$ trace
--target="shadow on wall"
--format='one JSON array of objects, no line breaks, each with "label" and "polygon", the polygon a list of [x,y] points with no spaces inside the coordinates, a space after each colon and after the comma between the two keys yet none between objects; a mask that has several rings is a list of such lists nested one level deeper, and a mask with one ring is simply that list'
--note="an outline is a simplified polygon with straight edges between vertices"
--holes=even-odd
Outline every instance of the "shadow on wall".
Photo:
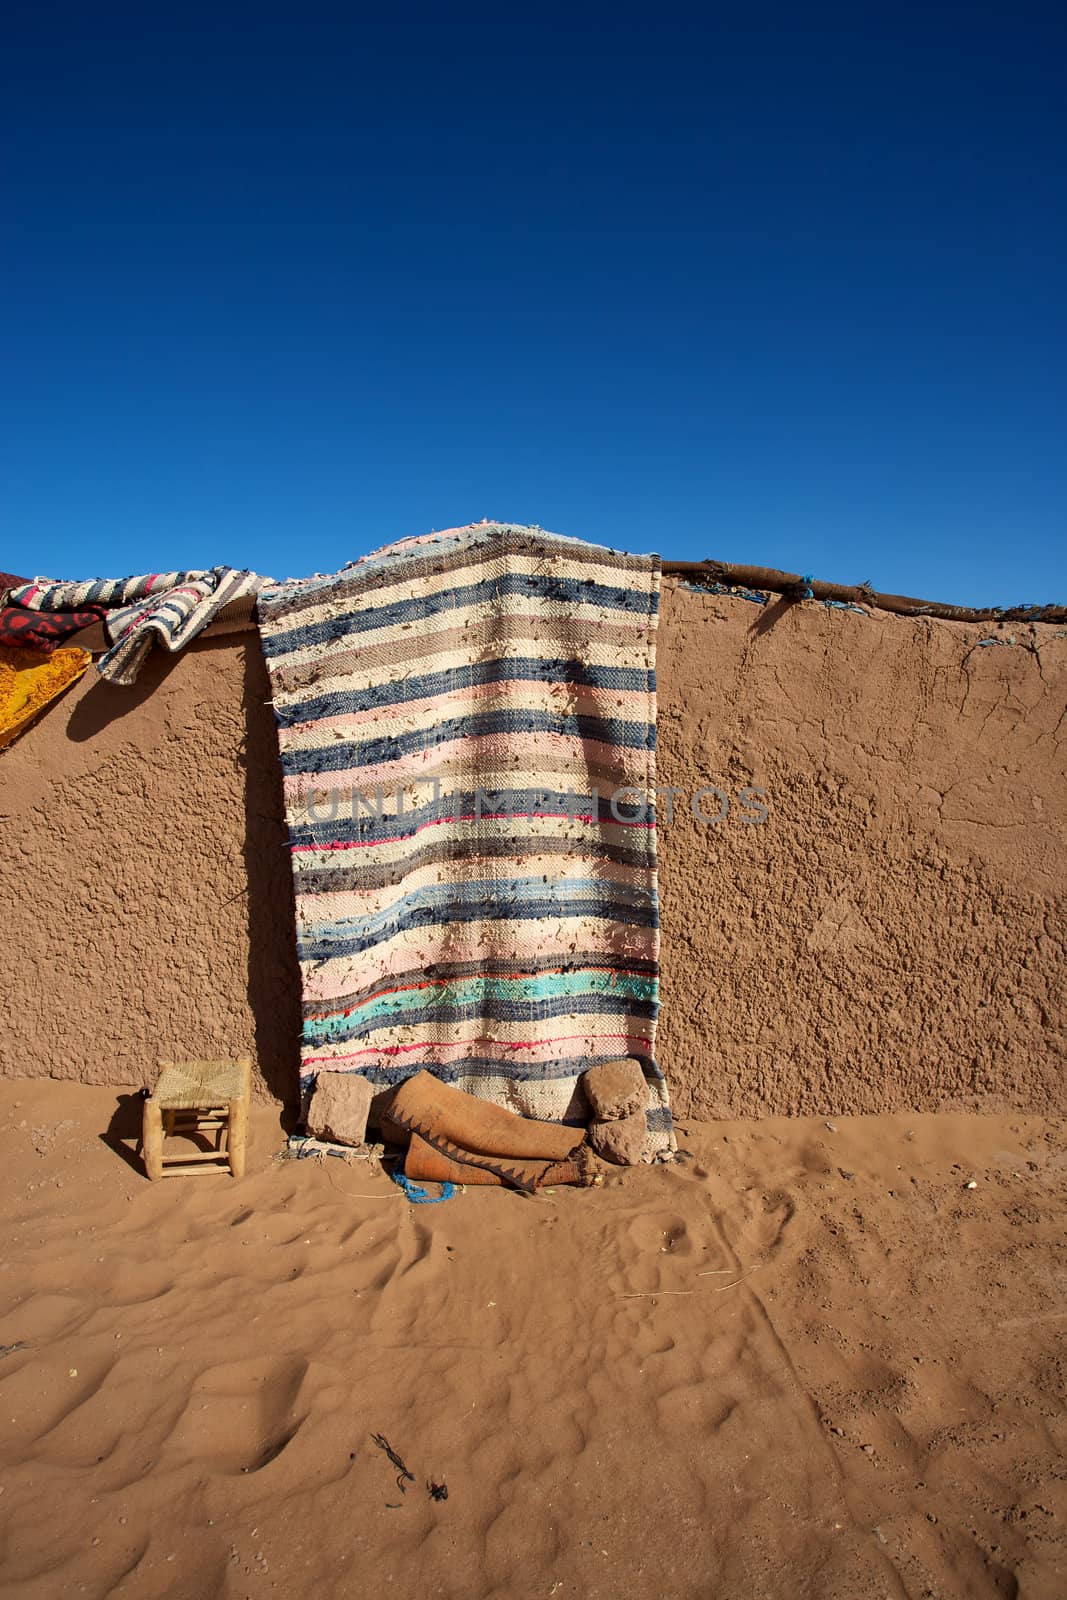
[{"label": "shadow on wall", "polygon": [[270,1093],[290,1107],[299,1104],[299,1043],[302,1023],[300,978],[295,939],[295,903],[275,720],[269,702],[271,691],[259,640],[254,636],[244,645],[244,682],[245,740],[242,755],[245,773],[245,834],[244,857],[248,885],[247,902],[249,955],[248,998],[255,1025],[255,1048],[259,1071]]},{"label": "shadow on wall", "polygon": [[102,679],[91,669],[92,684],[74,707],[67,724],[67,738],[76,743],[82,743],[92,739],[105,728],[136,711],[156,693],[177,662],[178,656],[157,648],[151,652],[133,685],[117,686]]}]

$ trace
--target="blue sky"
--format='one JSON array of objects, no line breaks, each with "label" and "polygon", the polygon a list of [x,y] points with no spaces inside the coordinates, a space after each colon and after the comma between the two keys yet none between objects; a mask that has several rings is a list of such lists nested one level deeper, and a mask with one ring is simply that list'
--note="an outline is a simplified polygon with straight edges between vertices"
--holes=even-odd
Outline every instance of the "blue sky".
[{"label": "blue sky", "polygon": [[966,603],[1067,600],[1067,209],[1065,202],[1067,24],[1062,7],[421,5],[407,7],[17,5],[7,32],[0,111],[7,147],[0,568],[60,578],[228,563],[283,576],[330,570],[391,539],[489,516],[682,559],[713,555]]}]

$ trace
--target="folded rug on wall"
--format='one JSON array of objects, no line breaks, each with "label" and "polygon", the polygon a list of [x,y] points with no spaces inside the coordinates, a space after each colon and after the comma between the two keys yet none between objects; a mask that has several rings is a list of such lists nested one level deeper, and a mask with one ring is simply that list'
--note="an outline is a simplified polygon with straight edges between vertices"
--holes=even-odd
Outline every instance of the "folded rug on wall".
[{"label": "folded rug on wall", "polygon": [[[263,579],[249,571],[219,567],[205,570],[176,571],[116,579],[58,582],[42,578],[10,585],[3,620],[9,643],[31,642],[32,618],[56,615],[66,620],[81,614],[83,627],[102,616],[108,648],[98,658],[97,671],[107,680],[124,686],[133,684],[151,648],[156,643],[175,654],[197,637],[224,609],[240,598],[254,596]],[[20,611],[27,615],[21,638],[17,636]]]},{"label": "folded rug on wall", "polygon": [[27,579],[0,571],[0,647],[19,648],[49,654],[71,636],[91,627],[105,614],[103,608],[93,607],[76,610],[42,612],[19,605],[9,604],[10,591],[25,586]]},{"label": "folded rug on wall", "polygon": [[578,1122],[587,1115],[577,1080],[590,1064],[628,1055],[640,1060],[649,1086],[647,1156],[674,1148],[669,1100],[654,1054],[658,994],[658,914],[655,825],[655,636],[659,589],[659,558],[629,555],[529,528],[481,524],[392,545],[331,576],[264,588],[257,609],[278,727],[295,885],[304,1013],[300,1074],[306,1091],[320,1069],[353,1070],[386,1088],[425,1068],[448,1083],[534,1118]]}]

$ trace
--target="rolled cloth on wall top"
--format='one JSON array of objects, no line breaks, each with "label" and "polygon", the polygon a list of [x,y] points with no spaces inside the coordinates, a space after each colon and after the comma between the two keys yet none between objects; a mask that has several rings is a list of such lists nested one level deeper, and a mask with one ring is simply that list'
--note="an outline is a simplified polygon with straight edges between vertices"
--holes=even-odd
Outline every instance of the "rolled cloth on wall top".
[{"label": "rolled cloth on wall top", "polygon": [[40,579],[11,586],[7,597],[16,622],[21,611],[28,617],[80,614],[86,627],[92,614],[103,617],[103,632],[108,646],[95,665],[103,678],[123,686],[133,684],[155,642],[174,654],[196,638],[226,607],[247,596],[254,596],[264,579],[249,571],[220,568],[147,574],[135,577],[67,582]]}]

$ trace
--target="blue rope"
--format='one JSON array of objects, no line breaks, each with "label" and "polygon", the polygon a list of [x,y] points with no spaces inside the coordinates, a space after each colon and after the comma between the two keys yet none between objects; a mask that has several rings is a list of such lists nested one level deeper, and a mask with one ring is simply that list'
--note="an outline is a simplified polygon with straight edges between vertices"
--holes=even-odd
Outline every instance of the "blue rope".
[{"label": "blue rope", "polygon": [[762,606],[766,604],[767,597],[764,593],[739,586],[729,586],[713,581],[702,583],[683,580],[682,587],[698,593],[710,593],[740,598]]},{"label": "blue rope", "polygon": [[443,1182],[441,1195],[431,1196],[426,1190],[414,1185],[400,1170],[394,1170],[391,1175],[392,1179],[403,1191],[406,1197],[414,1204],[434,1204],[451,1199],[455,1193],[455,1187],[451,1181]]}]

